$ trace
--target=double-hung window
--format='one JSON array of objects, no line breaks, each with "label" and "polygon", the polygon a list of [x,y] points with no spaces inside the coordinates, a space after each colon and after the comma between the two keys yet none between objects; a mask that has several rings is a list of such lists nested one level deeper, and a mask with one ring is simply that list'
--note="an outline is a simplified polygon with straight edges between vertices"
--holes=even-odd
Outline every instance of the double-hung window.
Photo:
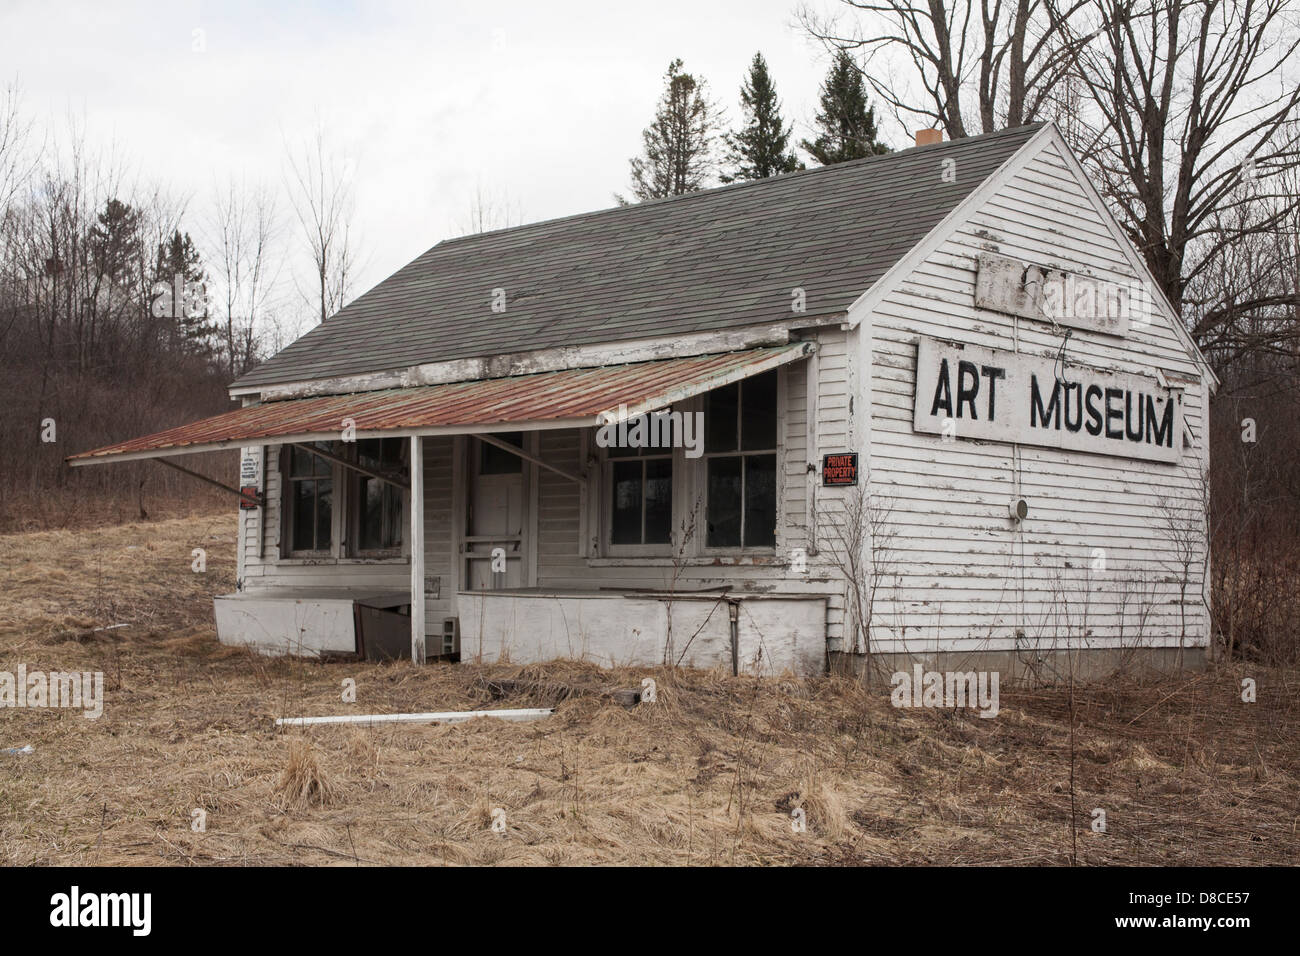
[{"label": "double-hung window", "polygon": [[771,548],[775,547],[778,373],[773,370],[709,392],[705,401],[706,534],[707,548]]},{"label": "double-hung window", "polygon": [[[284,460],[285,494],[285,538],[289,543],[288,553],[293,556],[322,556],[331,554],[333,547],[333,518],[334,496],[333,466],[331,462],[300,447],[291,446],[286,449]],[[315,443],[323,450],[329,450],[329,443]]]},{"label": "double-hung window", "polygon": [[[395,556],[401,553],[405,522],[403,518],[403,488],[357,471],[347,469],[350,480],[350,505],[354,515],[352,549],[355,555],[364,557]],[[369,470],[395,476],[403,474],[406,468],[406,455],[410,440],[403,438],[357,440],[352,453],[358,463]]]},{"label": "double-hung window", "polygon": [[[405,525],[405,491],[399,486],[308,451],[304,446],[286,446],[281,461],[284,489],[283,557],[298,558],[348,557],[353,558],[400,558]],[[352,462],[370,471],[394,477],[405,475],[408,440],[403,438],[386,438],[344,442],[317,442],[312,445],[329,455]]]},{"label": "double-hung window", "polygon": [[607,450],[610,494],[609,541],[611,546],[648,549],[665,548],[671,544],[673,521],[673,453],[671,433],[666,427],[662,433],[669,439],[658,447],[611,447]]}]

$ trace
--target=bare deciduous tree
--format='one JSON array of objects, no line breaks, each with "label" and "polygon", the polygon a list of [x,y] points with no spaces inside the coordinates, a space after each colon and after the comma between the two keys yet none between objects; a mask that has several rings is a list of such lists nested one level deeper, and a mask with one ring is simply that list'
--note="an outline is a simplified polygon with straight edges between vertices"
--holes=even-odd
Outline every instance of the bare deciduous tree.
[{"label": "bare deciduous tree", "polygon": [[511,200],[508,192],[503,190],[499,195],[491,190],[485,190],[482,183],[477,183],[470,204],[466,219],[459,225],[461,235],[476,234],[520,225],[523,220],[522,210],[519,203]]},{"label": "bare deciduous tree", "polygon": [[[1156,531],[1166,543],[1160,563],[1164,570],[1173,576],[1173,582],[1178,589],[1179,625],[1180,629],[1179,640],[1178,667],[1183,667],[1183,656],[1188,636],[1187,611],[1189,604],[1203,605],[1204,574],[1208,557],[1208,532],[1209,476],[1197,467],[1185,469],[1193,495],[1176,498],[1168,496],[1160,497],[1155,504]],[[1190,599],[1193,588],[1200,588],[1203,592]]]},{"label": "bare deciduous tree", "polygon": [[289,186],[294,210],[308,244],[313,265],[313,292],[305,295],[313,305],[318,305],[322,323],[346,304],[357,265],[352,240],[351,225],[355,204],[351,158],[333,150],[322,123],[318,123],[311,137],[299,149],[287,148]]},{"label": "bare deciduous tree", "polygon": [[1051,94],[1071,67],[1076,52],[1089,41],[1086,30],[1067,31],[1064,26],[1079,18],[1090,0],[928,0],[923,4],[906,0],[839,0],[842,15],[825,15],[804,4],[796,15],[804,30],[830,49],[855,51],[862,59],[862,71],[876,98],[887,105],[904,128],[920,124],[942,128],[951,139],[1021,125],[1041,119],[1051,104]]},{"label": "bare deciduous tree", "polygon": [[805,31],[828,47],[859,52],[864,76],[902,124],[918,120],[940,126],[952,138],[1056,118],[1170,301],[1203,347],[1228,356],[1300,337],[1295,323],[1251,327],[1251,317],[1300,305],[1294,284],[1252,289],[1248,295],[1226,297],[1200,278],[1243,242],[1293,219],[1300,199],[1284,179],[1300,155],[1300,88],[1294,80],[1300,34],[1284,0],[929,0],[839,0],[839,15],[822,15],[805,6],[798,16]]},{"label": "bare deciduous tree", "polygon": [[1186,291],[1239,243],[1293,216],[1300,198],[1282,188],[1279,174],[1293,166],[1300,153],[1300,129],[1295,122],[1300,106],[1300,89],[1293,76],[1300,36],[1287,12],[1289,0],[1095,0],[1098,25],[1075,59],[1075,70],[1088,94],[1085,139],[1072,144],[1090,167],[1121,222],[1174,308],[1181,312],[1199,343],[1211,349],[1238,341],[1241,317],[1281,304],[1296,304],[1294,292],[1278,289],[1244,300],[1225,300],[1213,290],[1205,290],[1196,302],[1187,300]]},{"label": "bare deciduous tree", "polygon": [[22,110],[20,92],[16,84],[10,84],[0,89],[0,217],[9,209],[16,195],[25,185],[36,166],[37,156],[34,151],[29,151],[29,141],[34,122]]},{"label": "bare deciduous tree", "polygon": [[871,635],[876,603],[880,589],[894,571],[896,530],[892,521],[892,507],[878,496],[872,495],[864,483],[846,489],[845,494],[817,505],[816,524],[820,540],[819,552],[825,561],[837,570],[845,582],[846,619],[844,645],[851,653],[864,655],[871,666]]},{"label": "bare deciduous tree", "polygon": [[14,200],[26,186],[37,161],[28,150],[33,121],[23,114],[20,95],[16,85],[11,84],[0,90],[0,345],[2,347],[20,315],[16,304],[22,296],[21,279],[12,268],[17,253],[18,211],[14,207]]},{"label": "bare deciduous tree", "polygon": [[275,195],[263,186],[251,186],[232,180],[215,190],[210,226],[211,264],[218,287],[215,298],[220,310],[219,321],[223,332],[225,359],[228,373],[232,378],[243,373],[256,361],[262,322],[271,306],[271,295],[279,269],[278,243],[280,226]]}]

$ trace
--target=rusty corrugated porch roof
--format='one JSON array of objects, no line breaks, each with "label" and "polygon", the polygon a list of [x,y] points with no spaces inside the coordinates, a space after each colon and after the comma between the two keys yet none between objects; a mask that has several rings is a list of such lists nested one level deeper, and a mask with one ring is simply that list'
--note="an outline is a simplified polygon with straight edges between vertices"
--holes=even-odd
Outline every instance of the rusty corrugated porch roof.
[{"label": "rusty corrugated porch roof", "polygon": [[338,439],[347,419],[353,420],[357,439],[401,435],[480,433],[598,425],[606,414],[617,414],[621,404],[631,416],[651,411],[810,355],[815,347],[810,341],[734,352],[399,389],[268,402],[239,409],[182,426],[70,456],[67,461],[72,465],[180,455],[253,445]]}]

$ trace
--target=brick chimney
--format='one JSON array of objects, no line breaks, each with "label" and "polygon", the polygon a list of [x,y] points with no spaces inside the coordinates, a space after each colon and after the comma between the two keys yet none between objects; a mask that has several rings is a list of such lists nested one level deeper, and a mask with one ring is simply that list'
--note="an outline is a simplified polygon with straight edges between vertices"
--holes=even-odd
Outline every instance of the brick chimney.
[{"label": "brick chimney", "polygon": [[941,130],[931,128],[916,131],[915,136],[915,146],[922,146],[943,142],[943,134]]}]

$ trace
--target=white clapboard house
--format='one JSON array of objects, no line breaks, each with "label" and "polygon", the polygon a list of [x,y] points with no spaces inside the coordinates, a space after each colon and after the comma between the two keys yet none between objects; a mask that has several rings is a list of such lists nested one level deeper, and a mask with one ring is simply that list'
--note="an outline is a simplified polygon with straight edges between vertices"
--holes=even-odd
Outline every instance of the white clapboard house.
[{"label": "white clapboard house", "polygon": [[1206,415],[1215,377],[1055,127],[1040,124],[946,143],[927,130],[923,145],[870,159],[441,242],[231,385],[244,407],[216,417],[72,457],[73,466],[241,448],[237,592],[215,599],[219,639],[275,652],[523,662],[575,657],[609,665],[691,664],[747,672],[817,674],[838,661],[985,662],[1024,676],[1063,674],[1067,648],[1090,670],[1133,658],[1168,667],[1203,660],[1209,641],[1205,528]]}]

